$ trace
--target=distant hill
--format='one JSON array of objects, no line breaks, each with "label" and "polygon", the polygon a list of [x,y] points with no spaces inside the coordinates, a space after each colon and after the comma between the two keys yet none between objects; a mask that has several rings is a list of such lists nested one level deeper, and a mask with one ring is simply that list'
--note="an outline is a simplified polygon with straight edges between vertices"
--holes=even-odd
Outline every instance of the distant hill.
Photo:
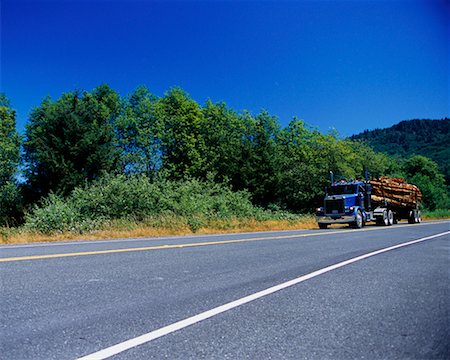
[{"label": "distant hill", "polygon": [[356,135],[351,136],[350,139],[357,140],[364,140],[377,151],[400,157],[408,157],[412,155],[422,155],[428,157],[437,162],[449,185],[450,181],[450,119],[447,118],[439,120],[427,120],[429,119],[403,121],[391,127],[382,129],[368,130]]}]

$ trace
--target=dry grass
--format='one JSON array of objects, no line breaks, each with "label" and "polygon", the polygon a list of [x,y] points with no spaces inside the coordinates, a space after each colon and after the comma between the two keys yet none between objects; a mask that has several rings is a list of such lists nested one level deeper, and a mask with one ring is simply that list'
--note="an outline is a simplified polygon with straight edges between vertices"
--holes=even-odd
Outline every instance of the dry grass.
[{"label": "dry grass", "polygon": [[194,233],[188,225],[180,224],[174,228],[170,227],[153,227],[148,225],[128,223],[125,227],[123,223],[117,224],[113,224],[109,229],[105,229],[82,234],[68,232],[48,235],[17,230],[17,231],[4,232],[0,239],[0,243],[5,244],[19,244],[43,242],[51,242],[73,240],[93,240],[119,238],[130,238],[149,237],[202,234],[267,231],[284,230],[291,230],[310,229],[317,228],[316,222],[313,216],[305,216],[298,220],[269,220],[265,221],[247,220],[215,221],[211,221],[208,225],[201,227]]},{"label": "dry grass", "polygon": [[[70,232],[47,235],[17,230],[10,230],[0,231],[0,244],[19,244],[43,242],[52,242],[72,240],[95,240],[119,238],[134,238],[185,235],[202,234],[246,232],[289,230],[317,229],[317,224],[314,216],[306,216],[296,220],[270,220],[264,221],[250,220],[212,221],[206,226],[201,227],[194,233],[187,224],[176,224],[172,227],[156,227],[148,224],[122,223],[112,223],[109,229],[105,229],[82,234],[79,234]],[[436,214],[430,214],[431,216],[424,215],[424,219],[429,220],[436,220],[449,219],[449,216],[436,216]],[[338,228],[346,225],[336,224],[329,226]]]}]

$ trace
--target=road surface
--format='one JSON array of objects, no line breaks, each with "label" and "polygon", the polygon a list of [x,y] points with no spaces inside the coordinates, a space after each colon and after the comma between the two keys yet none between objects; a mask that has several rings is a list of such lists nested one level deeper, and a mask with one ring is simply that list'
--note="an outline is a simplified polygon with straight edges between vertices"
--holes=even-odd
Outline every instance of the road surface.
[{"label": "road surface", "polygon": [[[8,246],[0,246],[0,359],[94,359],[98,358],[127,359],[352,359],[450,359],[449,282],[449,221],[414,225],[399,224],[391,227],[368,227],[361,230],[339,229],[120,240]],[[406,243],[410,245],[391,248]]]}]

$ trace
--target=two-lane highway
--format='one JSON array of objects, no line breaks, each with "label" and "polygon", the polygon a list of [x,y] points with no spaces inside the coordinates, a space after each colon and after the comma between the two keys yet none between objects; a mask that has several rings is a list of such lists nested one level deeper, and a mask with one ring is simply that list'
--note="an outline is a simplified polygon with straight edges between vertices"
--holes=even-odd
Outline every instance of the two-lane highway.
[{"label": "two-lane highway", "polygon": [[0,284],[1,288],[0,359],[73,359],[84,357],[91,359],[113,357],[118,359],[181,358],[306,358],[385,358],[450,359],[449,338],[449,221],[415,225],[400,224],[392,227],[369,227],[362,230],[337,229],[309,231],[293,231],[124,240],[74,242],[0,247]]}]

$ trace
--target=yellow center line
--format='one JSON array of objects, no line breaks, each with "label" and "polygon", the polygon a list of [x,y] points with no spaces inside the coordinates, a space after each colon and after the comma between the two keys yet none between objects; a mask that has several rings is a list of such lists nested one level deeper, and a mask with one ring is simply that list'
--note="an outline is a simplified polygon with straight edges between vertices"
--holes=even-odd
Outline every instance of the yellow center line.
[{"label": "yellow center line", "polygon": [[[175,244],[161,245],[146,247],[141,247],[117,249],[66,253],[61,253],[41,255],[22,256],[18,257],[0,258],[0,263],[33,260],[48,259],[94,255],[109,254],[130,252],[145,251],[168,249],[175,249],[204,246],[251,242],[258,241],[266,241],[307,237],[326,235],[339,234],[337,233],[344,234],[341,229],[337,231],[332,231],[303,234],[289,235],[268,237],[250,238],[216,241],[181,244]],[[351,232],[380,230],[387,229],[394,229],[399,227],[385,227],[381,228],[370,228],[354,230]],[[405,225],[402,227],[411,226],[419,226],[416,224],[412,225]],[[428,224],[420,224],[424,226]]]},{"label": "yellow center line", "polygon": [[0,258],[0,263],[7,262],[23,261],[28,260],[48,259],[94,255],[121,253],[129,252],[146,251],[168,249],[178,249],[183,248],[204,246],[217,245],[236,243],[240,243],[258,241],[264,241],[284,239],[303,237],[333,234],[339,233],[341,231],[334,231],[332,232],[323,232],[312,234],[306,234],[290,235],[271,237],[250,238],[229,240],[206,242],[179,244],[173,244],[144,247],[131,248],[115,249],[92,251],[68,253],[63,253],[15,257],[5,258]]}]

